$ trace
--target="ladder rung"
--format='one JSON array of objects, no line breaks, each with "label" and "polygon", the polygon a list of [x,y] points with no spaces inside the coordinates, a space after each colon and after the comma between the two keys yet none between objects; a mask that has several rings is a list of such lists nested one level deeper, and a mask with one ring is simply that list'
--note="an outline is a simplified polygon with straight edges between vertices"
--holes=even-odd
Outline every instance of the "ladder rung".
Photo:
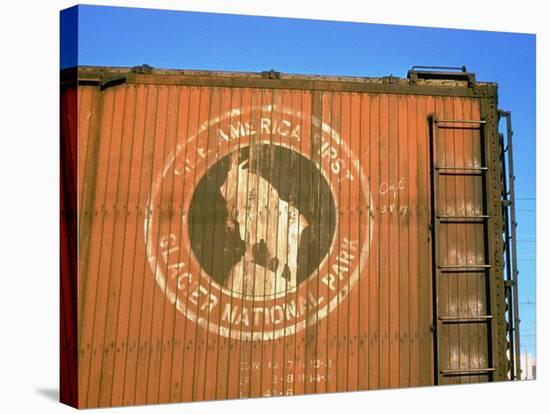
[{"label": "ladder rung", "polygon": [[493,319],[493,315],[482,315],[484,316],[468,317],[439,317],[438,319],[443,323],[466,323],[485,322],[485,321]]},{"label": "ladder rung", "polygon": [[444,215],[440,215],[436,218],[442,222],[482,222],[491,218],[487,215],[469,216],[462,216]]},{"label": "ladder rung", "polygon": [[445,375],[477,375],[475,374],[494,372],[496,368],[480,368],[476,369],[466,369],[444,370],[440,370],[440,374]]},{"label": "ladder rung", "polygon": [[463,123],[480,124],[484,124],[487,122],[484,120],[456,120],[450,119],[446,120],[442,119],[441,120],[435,119],[434,121],[437,123]]},{"label": "ladder rung", "polygon": [[471,216],[466,215],[462,216],[450,215],[439,215],[436,217],[441,218],[446,218],[469,219],[473,219],[488,218],[491,216],[487,215],[475,215]]},{"label": "ladder rung", "polygon": [[437,170],[445,170],[443,171],[450,170],[467,171],[471,170],[472,171],[486,171],[489,169],[486,167],[456,167],[448,166],[442,167],[438,166],[434,168]]},{"label": "ladder rung", "polygon": [[490,266],[492,265],[478,265],[470,266],[450,265],[438,265],[438,268],[443,272],[475,272],[484,271],[492,267]]},{"label": "ladder rung", "polygon": [[483,176],[483,175],[485,171],[473,171],[469,172],[465,171],[451,172],[447,172],[443,171],[438,173],[439,176]]}]

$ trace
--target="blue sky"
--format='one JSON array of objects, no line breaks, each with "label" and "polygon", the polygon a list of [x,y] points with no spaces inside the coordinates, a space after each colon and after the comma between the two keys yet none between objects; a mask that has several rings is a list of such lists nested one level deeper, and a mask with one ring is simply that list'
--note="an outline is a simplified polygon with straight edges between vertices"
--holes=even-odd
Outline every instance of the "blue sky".
[{"label": "blue sky", "polygon": [[[465,66],[476,74],[478,80],[497,82],[499,86],[499,108],[512,111],[514,131],[514,156],[516,181],[518,252],[520,275],[520,311],[523,349],[535,354],[535,306],[529,302],[535,302],[536,181],[535,106],[536,102],[535,71],[535,35],[497,32],[441,29],[404,26],[275,18],[206,13],[91,6],[80,6],[78,13],[79,32],[78,55],[71,54],[67,43],[62,42],[61,67],[79,65],[132,66],[146,63],[154,67],[167,68],[242,71],[259,71],[271,69],[292,73],[371,76],[406,76],[406,71],[413,65]],[[62,16],[62,23],[69,25],[77,17],[73,14]]]}]

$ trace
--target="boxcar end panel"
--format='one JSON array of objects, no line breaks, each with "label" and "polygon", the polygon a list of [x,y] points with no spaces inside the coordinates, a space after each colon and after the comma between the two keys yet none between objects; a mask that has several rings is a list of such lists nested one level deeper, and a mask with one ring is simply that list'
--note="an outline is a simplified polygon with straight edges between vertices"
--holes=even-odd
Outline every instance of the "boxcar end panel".
[{"label": "boxcar end panel", "polygon": [[[78,95],[78,259],[78,402],[84,407],[205,400],[432,385],[437,383],[480,382],[495,379],[493,353],[495,327],[487,317],[500,318],[490,297],[492,273],[486,270],[441,272],[441,266],[478,266],[489,262],[486,216],[494,213],[487,206],[486,180],[494,173],[483,160],[487,138],[479,124],[438,125],[436,148],[432,114],[439,119],[480,120],[480,99],[475,97],[326,90],[140,83],[129,83],[103,88],[86,83],[64,90]],[[435,168],[453,168],[473,174],[433,176]]]}]

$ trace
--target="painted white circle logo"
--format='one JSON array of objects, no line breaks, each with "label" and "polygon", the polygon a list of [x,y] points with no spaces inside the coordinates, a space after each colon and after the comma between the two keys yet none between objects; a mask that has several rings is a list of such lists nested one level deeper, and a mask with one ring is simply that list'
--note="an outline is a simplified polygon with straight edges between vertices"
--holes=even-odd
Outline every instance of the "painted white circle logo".
[{"label": "painted white circle logo", "polygon": [[[261,340],[293,334],[325,317],[343,301],[356,283],[366,262],[373,234],[372,201],[368,184],[359,164],[346,143],[330,126],[302,113],[273,105],[232,110],[201,125],[196,133],[180,142],[154,180],[149,200],[151,207],[144,224],[148,260],[158,284],[169,300],[191,321],[217,334],[236,339]],[[360,221],[356,210],[360,202],[368,211]]]}]

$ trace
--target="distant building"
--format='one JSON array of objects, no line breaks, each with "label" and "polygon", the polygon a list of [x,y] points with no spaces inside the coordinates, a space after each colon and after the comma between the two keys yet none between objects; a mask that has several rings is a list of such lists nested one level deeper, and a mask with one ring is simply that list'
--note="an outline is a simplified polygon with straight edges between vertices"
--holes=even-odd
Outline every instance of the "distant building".
[{"label": "distant building", "polygon": [[523,380],[527,379],[529,380],[536,379],[536,357],[529,353],[525,351],[521,353],[521,371],[522,369],[521,378]]}]

